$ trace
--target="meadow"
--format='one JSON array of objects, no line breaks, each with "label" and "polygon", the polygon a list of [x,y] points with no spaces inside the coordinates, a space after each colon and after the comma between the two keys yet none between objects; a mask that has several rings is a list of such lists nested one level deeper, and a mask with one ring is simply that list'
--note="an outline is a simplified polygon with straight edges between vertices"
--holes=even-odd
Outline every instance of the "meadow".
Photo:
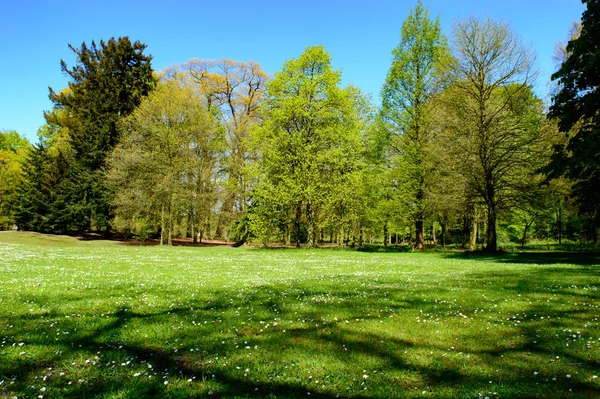
[{"label": "meadow", "polygon": [[329,249],[310,250],[215,247],[154,247],[128,246],[106,241],[80,241],[75,238],[0,231],[0,398],[150,398],[316,398],[600,398],[600,257],[593,253],[518,253],[489,256],[458,252],[384,253]]}]

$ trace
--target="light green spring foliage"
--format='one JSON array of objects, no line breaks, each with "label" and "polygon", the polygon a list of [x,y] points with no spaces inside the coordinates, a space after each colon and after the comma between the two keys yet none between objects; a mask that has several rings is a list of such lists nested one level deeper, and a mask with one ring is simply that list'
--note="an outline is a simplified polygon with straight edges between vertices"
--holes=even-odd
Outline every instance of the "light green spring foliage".
[{"label": "light green spring foliage", "polygon": [[198,227],[215,203],[216,172],[225,147],[223,132],[200,100],[198,93],[191,87],[175,81],[163,81],[121,125],[123,139],[112,155],[110,162],[110,180],[117,189],[115,202],[116,212],[125,222],[142,217],[161,225],[170,238],[182,218],[192,212]]},{"label": "light green spring foliage", "polygon": [[424,210],[423,196],[428,172],[426,168],[427,147],[431,140],[430,115],[431,99],[444,88],[444,71],[448,68],[451,58],[447,41],[441,30],[439,19],[431,20],[428,11],[419,0],[402,26],[400,42],[393,52],[393,60],[382,90],[381,129],[389,147],[388,168],[397,170],[389,173],[389,186],[395,186],[397,192],[393,195],[399,203],[396,205],[404,210],[408,208],[415,218],[421,218]]},{"label": "light green spring foliage", "polygon": [[[355,88],[341,89],[341,72],[332,69],[330,56],[323,47],[310,47],[297,59],[293,59],[285,63],[283,68],[267,85],[268,95],[263,105],[262,114],[266,120],[253,132],[253,140],[260,148],[258,171],[261,177],[254,191],[255,208],[251,215],[254,234],[263,237],[270,230],[264,226],[274,227],[280,224],[288,224],[295,216],[299,207],[309,229],[314,233],[323,220],[321,216],[330,205],[346,197],[346,188],[356,182],[352,174],[360,170],[360,158],[363,152],[359,128],[361,123],[357,109],[362,98]],[[267,208],[280,210],[278,212],[262,212]]]},{"label": "light green spring foliage", "polygon": [[18,204],[15,202],[18,187],[22,179],[22,165],[25,159],[26,151],[30,148],[30,144],[28,140],[20,136],[18,132],[14,131],[6,131],[0,130],[0,230],[11,228],[14,223],[14,214],[15,208]]},{"label": "light green spring foliage", "polygon": [[450,59],[447,41],[441,30],[439,19],[431,20],[428,11],[419,0],[402,26],[400,44],[392,51],[393,57],[392,63],[382,90],[382,115],[390,130],[390,134],[404,135],[406,141],[404,145],[414,142],[420,143],[421,135],[426,134],[428,117],[427,113],[428,103],[443,87],[443,72],[448,66]]}]

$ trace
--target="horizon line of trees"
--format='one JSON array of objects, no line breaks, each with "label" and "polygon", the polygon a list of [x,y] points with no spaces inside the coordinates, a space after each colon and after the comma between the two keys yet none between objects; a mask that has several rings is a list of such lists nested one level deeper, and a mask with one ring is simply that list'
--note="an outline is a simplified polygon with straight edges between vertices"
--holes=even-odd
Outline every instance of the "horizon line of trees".
[{"label": "horizon line of trees", "polygon": [[417,250],[436,244],[494,251],[509,240],[524,245],[529,238],[596,243],[600,218],[600,114],[598,61],[587,54],[599,54],[599,4],[586,1],[581,23],[573,25],[567,45],[558,45],[555,52],[557,71],[553,76],[552,101],[549,111],[531,89],[536,75],[535,56],[506,23],[487,18],[471,17],[455,22],[450,39],[443,35],[438,18],[433,20],[420,0],[403,25],[381,93],[382,105],[376,108],[370,97],[352,85],[341,87],[341,72],[332,68],[329,53],[321,46],[309,47],[270,78],[256,62],[194,59],[155,73],[145,45],[125,37],[69,47],[77,57],[72,68],[61,60],[61,69],[69,78],[68,87],[58,92],[49,89],[54,108],[44,114],[47,123],[38,130],[39,142],[32,145],[13,131],[0,131],[0,228],[59,233],[97,232],[158,239],[170,245],[176,237],[188,237],[200,243],[203,239],[316,246],[324,242],[358,246],[377,241],[387,244],[407,243]]}]

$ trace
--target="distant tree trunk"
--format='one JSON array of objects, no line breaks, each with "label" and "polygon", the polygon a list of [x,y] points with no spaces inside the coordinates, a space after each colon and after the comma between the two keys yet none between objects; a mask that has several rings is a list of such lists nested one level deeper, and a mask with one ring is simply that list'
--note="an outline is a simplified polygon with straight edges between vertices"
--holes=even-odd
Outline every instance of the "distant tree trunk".
[{"label": "distant tree trunk", "polygon": [[333,243],[333,227],[330,231],[330,234],[329,243]]},{"label": "distant tree trunk", "polygon": [[477,249],[477,244],[478,224],[475,218],[474,217],[471,223],[470,236],[469,250],[472,251],[476,251]]},{"label": "distant tree trunk", "polygon": [[360,229],[359,238],[359,247],[362,247],[364,243],[363,240],[363,229]]},{"label": "distant tree trunk", "polygon": [[445,220],[441,220],[440,222],[441,228],[441,242],[442,248],[446,249],[446,224]]},{"label": "distant tree trunk", "polygon": [[417,250],[423,250],[424,248],[424,236],[423,227],[424,225],[422,213],[421,215],[419,215],[415,223],[415,244],[414,249]]},{"label": "distant tree trunk", "polygon": [[164,245],[164,241],[165,223],[165,218],[164,203],[161,208],[161,227],[160,240],[160,244],[161,246]]},{"label": "distant tree trunk", "polygon": [[387,247],[388,241],[387,243],[388,237],[388,221],[386,220],[384,224],[384,236],[383,241],[384,247]]},{"label": "distant tree trunk", "polygon": [[294,219],[296,234],[295,241],[295,245],[298,249],[300,246],[300,235],[301,229],[300,220],[302,211],[301,207],[302,203],[300,200],[297,205],[296,211],[295,220]]},{"label": "distant tree trunk", "polygon": [[285,233],[284,240],[285,246],[290,246],[291,244],[291,225],[288,223],[286,223],[285,228]]},{"label": "distant tree trunk", "polygon": [[431,231],[432,243],[433,245],[437,245],[438,241],[436,235],[435,223],[432,220],[431,227]]},{"label": "distant tree trunk", "polygon": [[496,223],[496,211],[494,203],[490,203],[488,206],[487,238],[486,251],[493,252],[497,252],[497,246]]},{"label": "distant tree trunk", "polygon": [[467,238],[469,234],[470,230],[470,221],[469,214],[465,213],[463,217],[463,239],[462,248],[465,249],[467,248]]},{"label": "distant tree trunk", "polygon": [[562,207],[560,202],[560,200],[558,204],[557,215],[557,236],[559,245],[563,244],[562,243]]},{"label": "distant tree trunk", "polygon": [[534,219],[532,217],[531,221],[527,222],[529,221],[525,220],[525,225],[523,234],[521,242],[521,249],[523,250],[526,243],[527,236],[527,232],[529,228],[532,224]]},{"label": "distant tree trunk", "polygon": [[308,243],[309,247],[318,247],[318,240],[317,236],[318,232],[316,226],[315,213],[311,206],[310,201],[306,205],[306,221],[307,225]]},{"label": "distant tree trunk", "polygon": [[224,233],[224,225],[232,213],[235,200],[235,196],[228,196],[225,200],[221,208],[217,222],[215,233],[215,238],[220,239],[225,238]]},{"label": "distant tree trunk", "polygon": [[173,224],[174,202],[174,195],[172,194],[171,193],[170,200],[168,211],[168,245],[172,247],[173,232],[173,228],[174,222]]},{"label": "distant tree trunk", "polygon": [[194,245],[195,244],[199,241],[198,240],[196,232],[194,217],[192,217],[190,223],[191,221],[191,234],[193,241]]}]

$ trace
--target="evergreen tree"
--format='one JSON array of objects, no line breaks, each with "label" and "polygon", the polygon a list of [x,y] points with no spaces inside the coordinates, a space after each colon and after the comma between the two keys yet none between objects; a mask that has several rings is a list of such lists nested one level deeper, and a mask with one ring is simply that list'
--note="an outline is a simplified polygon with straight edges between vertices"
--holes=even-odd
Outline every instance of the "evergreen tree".
[{"label": "evergreen tree", "polygon": [[50,98],[57,110],[65,110],[69,117],[61,120],[55,119],[55,112],[45,113],[46,119],[69,129],[69,139],[73,152],[72,169],[67,175],[71,182],[61,182],[60,189],[65,190],[58,195],[65,202],[55,204],[57,209],[61,208],[61,224],[83,226],[84,229],[91,229],[91,223],[95,221],[95,228],[108,228],[110,216],[109,206],[111,193],[106,184],[103,170],[107,156],[119,141],[118,121],[132,112],[142,99],[154,86],[156,81],[151,67],[152,57],[143,53],[146,46],[138,41],[132,43],[126,36],[97,44],[93,40],[90,46],[83,43],[79,49],[68,45],[77,57],[76,65],[70,69],[65,62],[61,60],[61,70],[69,76],[68,90],[64,90],[58,93],[50,88]]},{"label": "evergreen tree", "polygon": [[590,215],[594,221],[593,236],[597,240],[597,228],[600,222],[600,62],[600,3],[595,0],[582,0],[587,7],[582,16],[581,35],[568,42],[566,49],[566,58],[559,69],[551,78],[558,83],[559,90],[553,97],[553,103],[550,109],[550,118],[558,118],[560,131],[572,134],[566,146],[557,145],[550,168],[552,172],[551,176],[564,175],[576,181],[573,189],[581,212]]},{"label": "evergreen tree", "polygon": [[15,217],[18,226],[20,230],[31,230],[43,232],[49,231],[46,223],[47,215],[49,211],[48,206],[50,196],[48,184],[45,180],[48,160],[47,148],[41,143],[37,143],[32,146],[28,152],[23,167],[23,182],[18,188],[18,206]]}]

